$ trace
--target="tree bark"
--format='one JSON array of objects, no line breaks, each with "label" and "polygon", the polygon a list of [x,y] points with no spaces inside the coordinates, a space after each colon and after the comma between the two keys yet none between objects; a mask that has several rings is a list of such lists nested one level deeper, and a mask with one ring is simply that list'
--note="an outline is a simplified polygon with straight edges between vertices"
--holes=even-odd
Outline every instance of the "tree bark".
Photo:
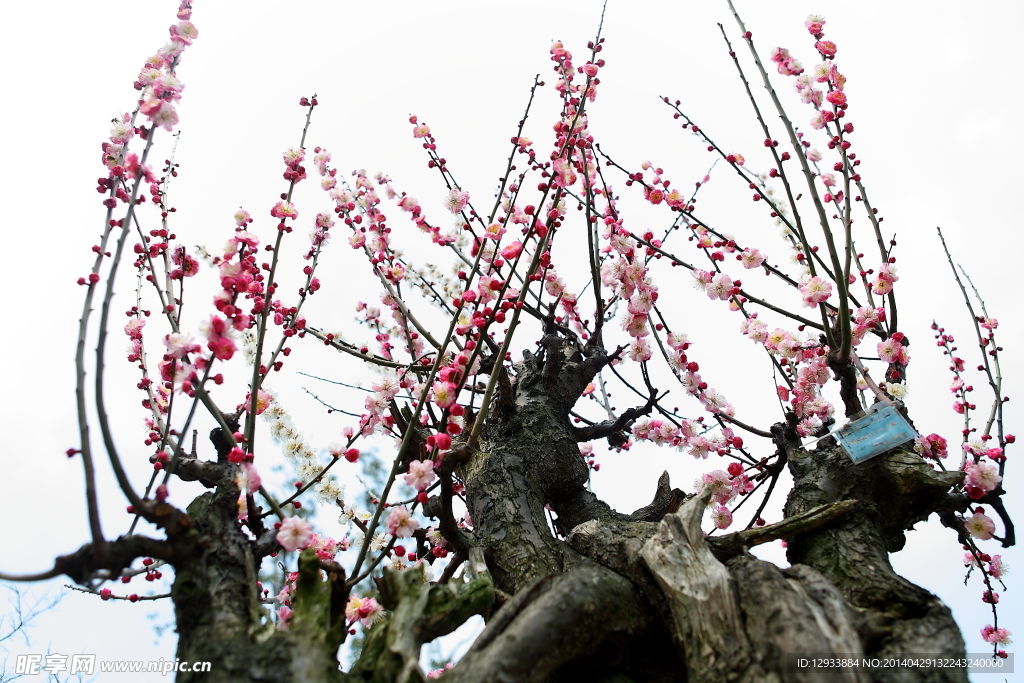
[{"label": "tree bark", "polygon": [[235,494],[222,496],[220,492],[203,494],[188,509],[195,528],[190,554],[181,553],[174,563],[176,573],[172,592],[175,608],[178,637],[177,658],[191,662],[209,661],[213,664],[210,673],[180,673],[177,680],[185,682],[286,681],[335,682],[343,680],[336,656],[345,629],[343,592],[344,576],[330,576],[324,582],[317,558],[311,553],[302,555],[292,617],[288,630],[278,631],[269,619],[268,608],[260,603],[253,543],[242,532],[235,521]]},{"label": "tree bark", "polygon": [[[630,418],[583,430],[572,427],[569,411],[598,370],[612,360],[595,336],[585,347],[561,334],[549,333],[536,356],[526,352],[494,402],[476,449],[465,444],[453,470],[464,482],[472,529],[457,530],[448,508],[446,531],[467,561],[463,579],[426,584],[420,568],[385,572],[382,597],[392,614],[370,632],[357,664],[346,675],[335,657],[346,634],[344,574],[340,567],[322,564],[310,551],[302,554],[289,629],[275,630],[255,582],[260,558],[276,548],[271,529],[254,541],[238,525],[233,467],[221,457],[217,463],[189,462],[183,472],[215,489],[197,498],[171,528],[163,553],[177,570],[173,590],[181,660],[214,662],[211,674],[178,674],[181,681],[370,681],[406,683],[425,680],[417,662],[422,644],[451,631],[473,614],[484,614],[487,628],[445,680],[498,682],[629,681],[913,683],[968,680],[963,670],[859,669],[840,672],[797,668],[793,656],[802,653],[852,658],[923,654],[962,657],[964,643],[949,611],[938,598],[894,573],[887,554],[902,548],[905,530],[935,511],[950,511],[963,504],[947,493],[963,474],[932,471],[917,454],[899,449],[855,466],[835,443],[822,440],[817,451],[806,451],[786,424],[772,430],[795,481],[782,523],[707,539],[699,528],[711,491],[688,495],[670,486],[667,472],[659,481],[651,504],[631,514],[616,512],[587,489],[588,468],[578,449],[578,439],[615,435],[646,408],[635,409]],[[787,538],[791,567],[782,569],[751,556],[748,548],[774,538]],[[85,550],[62,560],[83,576],[91,554]]]},{"label": "tree bark", "polygon": [[[784,451],[796,483],[785,508],[788,521],[773,533],[789,540],[790,568],[780,569],[747,553],[749,547],[770,538],[770,531],[753,530],[707,541],[698,528],[709,493],[693,497],[674,513],[684,494],[669,491],[666,474],[652,505],[631,515],[616,512],[586,489],[587,468],[579,452],[568,412],[584,387],[609,359],[597,341],[583,346],[561,335],[548,334],[537,357],[526,352],[504,394],[488,417],[481,446],[457,470],[465,484],[473,530],[468,542],[483,549],[498,588],[514,596],[490,622],[481,640],[449,675],[453,680],[556,681],[600,663],[600,680],[805,681],[966,681],[966,673],[958,670],[851,670],[844,673],[797,668],[791,657],[799,653],[853,657],[882,657],[903,654],[963,655],[963,641],[949,611],[938,598],[893,573],[887,554],[902,547],[905,529],[952,504],[947,491],[963,475],[932,471],[917,454],[901,449],[855,466],[834,442],[824,440],[816,452],[805,452],[788,426],[776,426],[776,445]],[[656,655],[643,641],[661,645]]]}]

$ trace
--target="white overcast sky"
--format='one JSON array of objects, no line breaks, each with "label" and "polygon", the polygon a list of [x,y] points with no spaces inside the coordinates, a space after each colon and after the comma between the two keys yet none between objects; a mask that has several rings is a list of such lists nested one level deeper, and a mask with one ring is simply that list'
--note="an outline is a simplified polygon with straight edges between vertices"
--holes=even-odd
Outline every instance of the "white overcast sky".
[{"label": "white overcast sky", "polygon": [[[455,176],[477,198],[492,194],[535,73],[552,83],[548,47],[561,38],[580,62],[601,14],[599,1],[379,3],[198,0],[193,10],[200,37],[182,60],[180,175],[171,188],[177,231],[190,244],[220,245],[231,231],[231,213],[242,204],[261,220],[282,190],[280,152],[298,142],[302,113],[296,100],[316,91],[320,101],[306,146],[326,145],[342,173],[359,167],[390,174],[397,186],[438,209],[443,187],[429,172],[406,118],[413,112],[430,125]],[[934,227],[942,226],[958,260],[968,269],[1000,323],[1009,432],[1024,435],[1020,410],[1024,332],[1018,291],[1022,246],[1017,165],[1021,155],[1018,35],[1024,12],[1016,2],[992,2],[980,10],[955,2],[737,1],[763,57],[773,45],[787,46],[810,67],[815,53],[802,21],[811,11],[826,15],[826,36],[840,46],[836,64],[846,76],[854,138],[868,191],[899,242],[901,329],[911,337],[910,404],[918,429],[956,439],[959,427],[947,388],[951,379],[927,329],[933,315],[957,333],[969,365],[973,365],[965,311],[939,251]],[[87,539],[79,462],[62,454],[76,442],[73,406],[73,348],[82,292],[73,282],[88,269],[103,215],[94,181],[104,174],[99,155],[113,116],[134,106],[132,83],[143,60],[163,44],[177,5],[171,0],[126,0],[113,5],[60,1],[12,5],[6,11],[8,30],[0,47],[7,93],[2,111],[6,263],[0,282],[10,308],[2,323],[0,495],[6,513],[0,529],[0,569],[37,572]],[[650,158],[683,188],[702,176],[710,161],[699,142],[682,133],[658,95],[674,98],[722,146],[745,154],[758,169],[761,137],[715,23],[723,22],[737,49],[743,48],[724,2],[610,2],[604,24],[606,65],[590,128],[616,160],[633,169]],[[169,621],[167,607],[138,606],[73,594],[38,623],[27,651],[86,652],[108,659],[173,657],[174,634],[157,639],[149,625]],[[679,289],[682,326],[699,340],[692,353],[741,412],[765,426],[772,418],[762,365],[751,371],[733,352],[739,319],[693,293],[683,278],[661,284],[663,297]],[[905,576],[939,594],[955,611],[971,652],[985,651],[977,630],[990,621],[976,576],[965,589],[955,536],[935,522],[921,526],[892,562]],[[648,501],[658,474],[667,466],[677,487],[688,488],[699,470],[680,456],[605,453],[595,487],[615,505],[630,510]],[[737,180],[719,172],[702,198],[704,219],[728,232],[757,231],[766,249],[778,249],[777,233]],[[108,355],[119,442],[126,455],[139,444],[139,399],[116,334]],[[1019,585],[1022,554],[1004,553],[1013,569],[1000,612],[1004,624],[1024,639]],[[122,500],[101,461],[104,523],[110,537],[125,531]],[[542,89],[531,136],[544,149],[548,143],[554,92]],[[331,280],[344,301],[366,296],[336,264]],[[338,422],[302,425],[320,447],[336,438]],[[330,375],[332,357],[310,353],[304,367]],[[1011,491],[1022,486],[1017,447],[1009,452]],[[666,214],[638,213],[632,225],[659,229]],[[129,283],[119,288],[115,311],[133,304]],[[793,117],[805,127],[809,111],[790,98]],[[136,451],[135,481],[145,476],[145,453]],[[334,312],[337,327],[349,316],[348,302]],[[306,218],[327,205],[299,205]],[[1024,506],[1009,500],[1021,523]],[[204,291],[192,309],[207,305]]]}]

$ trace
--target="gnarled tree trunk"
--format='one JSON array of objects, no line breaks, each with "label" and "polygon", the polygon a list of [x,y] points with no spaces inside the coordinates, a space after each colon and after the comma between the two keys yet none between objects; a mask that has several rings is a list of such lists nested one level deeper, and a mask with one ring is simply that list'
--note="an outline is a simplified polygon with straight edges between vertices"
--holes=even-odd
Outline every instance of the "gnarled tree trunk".
[{"label": "gnarled tree trunk", "polygon": [[[478,448],[455,450],[445,472],[454,469],[465,485],[473,531],[458,529],[444,500],[431,503],[447,539],[469,564],[468,582],[427,585],[417,569],[386,573],[384,584],[394,615],[375,626],[353,671],[338,674],[334,657],[344,633],[342,577],[329,574],[325,582],[314,558],[303,556],[303,579],[289,631],[267,632],[255,598],[254,544],[234,525],[231,491],[206,494],[191,506],[193,555],[178,563],[174,597],[178,613],[180,659],[222,662],[223,673],[202,680],[323,681],[335,680],[422,681],[416,662],[420,645],[455,628],[472,614],[485,614],[488,625],[467,654],[444,678],[451,681],[831,681],[967,681],[964,670],[856,669],[839,673],[794,666],[797,653],[869,658],[924,653],[954,657],[963,655],[964,643],[947,607],[936,597],[894,573],[887,554],[902,547],[904,530],[934,511],[951,508],[949,488],[962,475],[931,470],[917,454],[900,449],[855,466],[830,439],[808,453],[785,424],[775,427],[775,441],[795,480],[783,523],[708,539],[698,527],[711,491],[686,496],[662,476],[651,504],[631,514],[617,513],[586,489],[588,470],[576,444],[584,439],[617,434],[647,408],[636,409],[625,419],[581,429],[572,425],[568,413],[588,383],[611,359],[595,337],[585,347],[554,331],[543,338],[541,355],[526,353],[511,377],[503,377]],[[784,570],[750,555],[749,547],[774,538],[787,538],[792,566]]]}]

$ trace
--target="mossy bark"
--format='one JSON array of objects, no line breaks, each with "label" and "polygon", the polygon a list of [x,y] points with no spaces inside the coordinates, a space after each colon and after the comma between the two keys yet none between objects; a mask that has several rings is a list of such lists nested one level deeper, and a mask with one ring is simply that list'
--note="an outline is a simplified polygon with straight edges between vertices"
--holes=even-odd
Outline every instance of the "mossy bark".
[{"label": "mossy bark", "polygon": [[210,683],[304,681],[312,683],[335,683],[343,680],[336,656],[344,634],[343,599],[340,606],[337,597],[343,593],[343,581],[322,578],[318,560],[311,552],[301,555],[290,628],[280,632],[269,618],[268,608],[260,603],[253,542],[237,527],[235,501],[228,490],[202,494],[188,508],[193,527],[187,538],[177,539],[182,550],[175,562],[175,580],[172,590],[178,634],[177,658],[187,662],[211,662],[210,673],[178,673],[177,681]]}]

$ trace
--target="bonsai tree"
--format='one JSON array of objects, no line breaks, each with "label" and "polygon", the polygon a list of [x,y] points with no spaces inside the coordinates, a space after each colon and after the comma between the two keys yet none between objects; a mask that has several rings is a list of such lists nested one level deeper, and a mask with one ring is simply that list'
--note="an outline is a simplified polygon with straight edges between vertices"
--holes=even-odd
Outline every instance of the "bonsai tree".
[{"label": "bonsai tree", "polygon": [[[340,170],[315,133],[329,103],[301,95],[298,139],[283,150],[281,177],[265,207],[202,219],[172,201],[186,68],[198,33],[189,2],[180,4],[167,44],[145,61],[134,82],[138,102],[115,119],[102,151],[102,232],[80,284],[84,296],[75,356],[78,441],[67,453],[83,466],[90,541],[36,575],[0,575],[10,581],[66,576],[98,600],[173,600],[180,661],[212,663],[209,671],[177,670],[181,680],[422,680],[421,648],[481,614],[487,626],[444,679],[491,680],[695,680],[819,680],[838,662],[853,680],[966,680],[965,643],[947,605],[891,568],[910,528],[935,514],[962,550],[993,616],[980,630],[998,667],[1011,636],[996,611],[1005,565],[997,548],[1014,545],[1013,523],[1004,503],[1007,447],[998,322],[948,252],[948,277],[959,285],[980,353],[969,356],[941,321],[928,330],[904,325],[899,244],[876,207],[868,160],[861,157],[844,68],[822,16],[806,18],[806,64],[786,48],[763,48],[730,3],[731,23],[720,27],[723,49],[760,132],[759,147],[742,151],[693,115],[683,96],[663,95],[664,116],[706,166],[697,179],[673,172],[671,156],[634,163],[600,123],[606,71],[615,61],[602,21],[589,43],[550,45],[550,72],[533,79],[496,180],[465,177],[425,118],[410,114],[407,126],[435,182],[433,201],[420,203],[400,177]],[[935,341],[950,367],[956,422],[943,434],[920,430],[907,406],[910,339]],[[636,458],[655,447],[672,452],[690,479],[667,472],[645,483],[651,495],[636,509],[618,509],[598,493],[601,465]],[[123,332],[145,428],[143,438],[119,437],[111,399],[111,344]],[[699,208],[712,178],[731,183],[774,235],[744,230]],[[110,469],[127,504],[125,528],[110,532],[95,472]],[[338,419],[331,445],[315,444],[302,430],[312,410]],[[733,368],[754,400],[721,390],[715,366]],[[751,551],[778,540],[786,545],[787,568],[759,558]],[[124,585],[139,577],[169,585],[165,594],[146,595]],[[294,390],[293,362],[302,362],[308,397]],[[744,350],[716,341],[736,329]],[[114,295],[130,281],[136,289],[129,302]],[[338,651],[355,637],[351,664]]]}]

